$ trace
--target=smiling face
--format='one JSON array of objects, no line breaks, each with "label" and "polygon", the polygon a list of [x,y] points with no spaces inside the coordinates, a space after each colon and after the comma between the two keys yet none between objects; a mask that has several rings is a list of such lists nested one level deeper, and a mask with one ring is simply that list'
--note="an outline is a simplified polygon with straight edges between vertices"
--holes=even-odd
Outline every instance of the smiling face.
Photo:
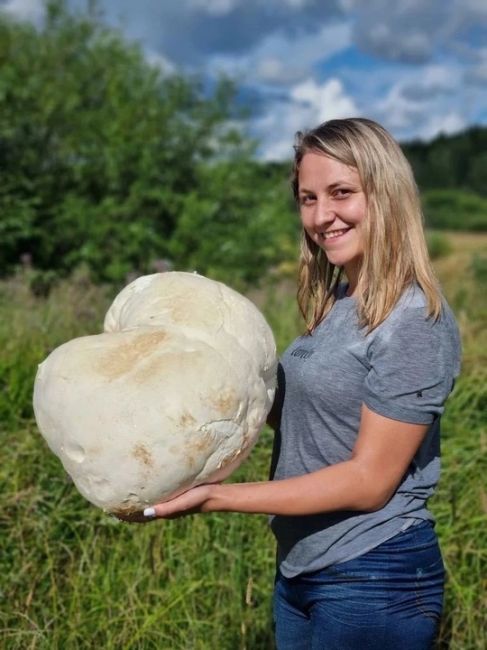
[{"label": "smiling face", "polygon": [[366,215],[367,202],[357,170],[321,153],[307,152],[301,160],[298,177],[298,193],[301,221],[307,234],[325,253],[329,262],[334,265],[344,267],[351,286],[355,286],[363,255],[363,241],[360,226]]}]

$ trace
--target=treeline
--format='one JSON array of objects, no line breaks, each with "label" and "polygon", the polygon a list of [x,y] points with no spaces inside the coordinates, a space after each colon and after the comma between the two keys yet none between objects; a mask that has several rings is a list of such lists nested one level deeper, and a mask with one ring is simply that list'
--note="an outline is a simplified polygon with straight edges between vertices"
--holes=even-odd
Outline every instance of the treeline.
[{"label": "treeline", "polygon": [[486,231],[487,227],[487,127],[472,127],[462,133],[451,136],[440,136],[428,143],[414,142],[404,144],[403,148],[413,167],[418,184],[422,192],[426,220],[429,227],[441,229]]},{"label": "treeline", "polygon": [[[48,2],[47,16],[41,28],[0,18],[0,273],[7,276],[22,263],[46,273],[65,274],[81,266],[87,267],[95,280],[121,282],[131,273],[146,273],[162,268],[194,270],[241,285],[254,282],[294,254],[298,225],[288,186],[290,164],[264,164],[255,159],[255,144],[243,132],[244,115],[238,108],[232,83],[223,79],[209,92],[198,78],[168,73],[149,64],[139,49],[99,23],[94,15],[69,13],[62,0]],[[424,190],[426,213],[434,227],[486,229],[487,212],[484,183],[487,129],[477,128],[454,138],[440,138],[428,145],[413,142],[405,147]]]},{"label": "treeline", "polygon": [[459,134],[447,136],[441,135],[428,143],[417,141],[402,144],[403,148],[414,169],[417,181],[422,190],[440,189],[459,189],[476,193],[487,198],[487,127],[475,126]]}]

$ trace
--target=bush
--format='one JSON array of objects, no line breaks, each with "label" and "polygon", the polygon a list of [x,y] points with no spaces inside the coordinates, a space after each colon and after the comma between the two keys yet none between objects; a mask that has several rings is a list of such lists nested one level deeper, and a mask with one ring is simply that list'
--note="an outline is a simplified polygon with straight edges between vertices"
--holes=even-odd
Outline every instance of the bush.
[{"label": "bush", "polygon": [[422,197],[426,223],[427,227],[442,230],[471,231],[487,231],[487,200],[480,196],[469,192],[457,190],[432,190],[423,193]]},{"label": "bush", "polygon": [[444,257],[451,253],[452,249],[451,243],[447,237],[443,234],[436,232],[428,232],[426,236],[428,249],[430,257],[434,260],[439,258]]},{"label": "bush", "polygon": [[475,281],[482,285],[487,284],[487,254],[477,253],[473,255],[471,263],[471,270],[473,274]]}]

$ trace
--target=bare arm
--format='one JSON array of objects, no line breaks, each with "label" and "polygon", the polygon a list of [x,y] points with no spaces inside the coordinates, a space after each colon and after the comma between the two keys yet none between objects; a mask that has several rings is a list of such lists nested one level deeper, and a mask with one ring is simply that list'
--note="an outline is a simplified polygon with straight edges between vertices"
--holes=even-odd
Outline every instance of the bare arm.
[{"label": "bare arm", "polygon": [[403,423],[377,414],[363,405],[360,430],[351,458],[347,461],[301,476],[282,480],[250,483],[199,486],[168,502],[154,506],[155,517],[169,517],[198,512],[225,511],[252,513],[291,515],[307,515],[340,510],[372,511],[383,507],[394,493],[424,437],[428,425]]}]

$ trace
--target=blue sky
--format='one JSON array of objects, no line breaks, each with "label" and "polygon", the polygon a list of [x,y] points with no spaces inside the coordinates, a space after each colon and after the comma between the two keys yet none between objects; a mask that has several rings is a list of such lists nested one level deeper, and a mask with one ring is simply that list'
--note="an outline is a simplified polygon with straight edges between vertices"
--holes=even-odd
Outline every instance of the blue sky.
[{"label": "blue sky", "polygon": [[[104,22],[122,29],[128,39],[139,41],[149,61],[168,72],[175,71],[197,72],[211,79],[223,72],[235,78],[252,111],[247,129],[260,140],[259,155],[265,159],[282,159],[291,157],[294,132],[331,118],[358,115],[370,117],[382,123],[400,140],[419,138],[427,140],[440,133],[455,133],[473,124],[487,124],[487,0],[98,0]],[[42,19],[43,0],[0,0],[2,10],[16,17],[37,22]],[[76,8],[85,6],[85,0],[67,0],[67,4]]]}]

